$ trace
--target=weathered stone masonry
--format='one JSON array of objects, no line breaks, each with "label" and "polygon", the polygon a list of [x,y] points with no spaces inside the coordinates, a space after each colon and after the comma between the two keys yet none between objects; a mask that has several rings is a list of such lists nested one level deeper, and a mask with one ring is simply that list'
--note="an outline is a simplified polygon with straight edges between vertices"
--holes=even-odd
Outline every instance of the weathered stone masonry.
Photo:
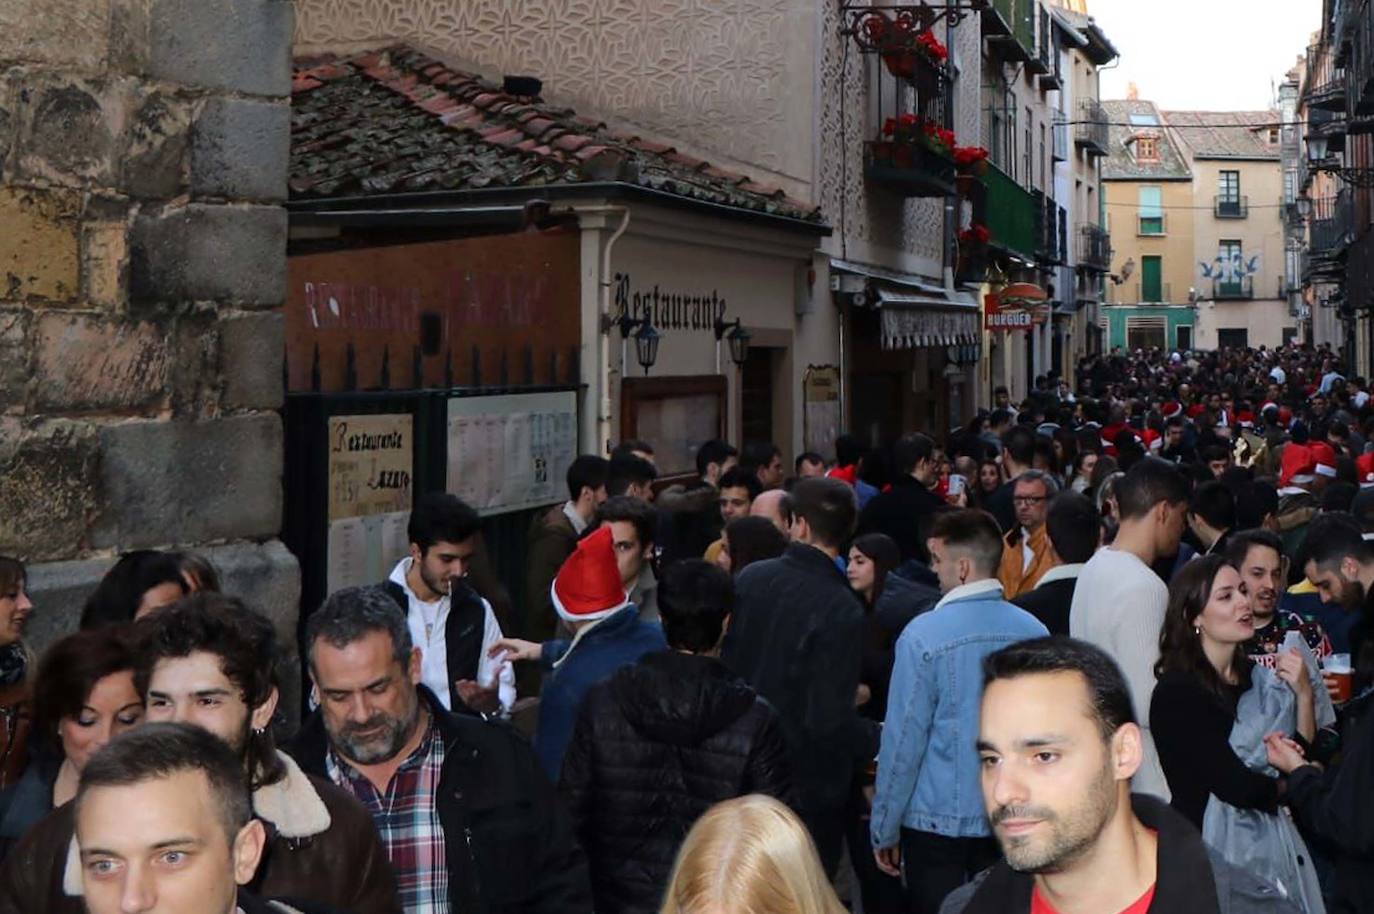
[{"label": "weathered stone masonry", "polygon": [[[38,608],[28,635],[38,650],[74,627],[85,594],[121,550],[176,545],[204,550],[225,574],[229,586],[272,615],[293,654],[299,577],[295,561],[277,539],[282,515],[282,316],[284,295],[292,5],[286,0],[0,0],[0,551],[31,562],[31,591]],[[297,707],[292,667],[288,666],[284,708]]]}]

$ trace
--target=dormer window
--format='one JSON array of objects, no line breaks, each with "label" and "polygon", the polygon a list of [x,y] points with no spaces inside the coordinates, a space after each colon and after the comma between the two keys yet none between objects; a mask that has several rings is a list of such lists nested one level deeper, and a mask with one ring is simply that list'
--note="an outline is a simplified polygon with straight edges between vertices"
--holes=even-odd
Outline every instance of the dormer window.
[{"label": "dormer window", "polygon": [[1134,152],[1137,163],[1159,163],[1159,157],[1158,138],[1154,136],[1141,135],[1134,138]]}]

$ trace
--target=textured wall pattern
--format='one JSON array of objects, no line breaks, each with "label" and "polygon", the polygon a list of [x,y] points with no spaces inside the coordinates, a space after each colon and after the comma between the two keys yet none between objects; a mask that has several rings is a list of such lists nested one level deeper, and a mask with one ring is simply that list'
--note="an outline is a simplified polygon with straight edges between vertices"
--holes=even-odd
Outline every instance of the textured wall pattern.
[{"label": "textured wall pattern", "polygon": [[297,0],[297,47],[318,48],[396,41],[413,43],[498,73],[527,73],[544,78],[546,94],[662,131],[666,135],[776,172],[806,178],[788,151],[786,96],[799,88],[787,85],[788,8],[806,6],[789,0]]}]

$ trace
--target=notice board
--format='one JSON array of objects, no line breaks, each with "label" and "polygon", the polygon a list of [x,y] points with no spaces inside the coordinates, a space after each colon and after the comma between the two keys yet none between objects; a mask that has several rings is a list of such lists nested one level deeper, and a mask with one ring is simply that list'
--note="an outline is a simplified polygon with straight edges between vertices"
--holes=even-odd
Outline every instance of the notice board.
[{"label": "notice board", "polygon": [[406,529],[413,498],[412,468],[414,455],[413,418],[408,414],[330,416],[327,427],[329,520],[326,567],[327,593],[331,593],[343,587],[370,584],[386,579],[395,563],[409,552]]},{"label": "notice board", "polygon": [[447,490],[471,505],[485,517],[560,502],[567,499],[566,470],[576,456],[578,436],[576,392],[569,391],[449,398],[447,405]]}]

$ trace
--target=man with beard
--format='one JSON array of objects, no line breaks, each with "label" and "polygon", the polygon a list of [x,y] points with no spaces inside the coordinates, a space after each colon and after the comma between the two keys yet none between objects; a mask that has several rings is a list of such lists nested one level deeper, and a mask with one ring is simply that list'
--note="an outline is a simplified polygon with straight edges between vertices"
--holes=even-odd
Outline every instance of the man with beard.
[{"label": "man with beard", "polygon": [[319,709],[308,719],[289,750],[306,771],[326,777],[361,801],[375,820],[395,871],[405,914],[446,914],[450,912],[575,914],[592,910],[586,861],[573,836],[571,823],[526,741],[504,724],[447,712],[437,697],[422,684],[422,652],[412,644],[406,618],[380,588],[356,587],[335,592],[308,620],[305,635],[306,658]]},{"label": "man with beard", "polygon": [[1130,779],[1143,760],[1143,738],[1133,714],[1131,693],[1119,668],[1103,651],[1087,643],[1058,635],[1013,644],[988,656],[983,663],[984,687],[977,741],[984,805],[1005,859],[947,897],[940,914],[1145,914],[1149,911],[1182,914],[1294,914],[1298,910],[1274,888],[1231,865],[1205,845],[1191,823],[1155,797],[1130,793]]},{"label": "man with beard", "polygon": [[[232,597],[201,592],[157,611],[140,623],[135,684],[147,703],[146,721],[190,723],[215,735],[236,754],[252,796],[253,813],[268,827],[265,858],[247,887],[257,895],[306,899],[353,911],[399,913],[395,881],[376,829],[359,802],[324,779],[306,775],[294,761],[277,750],[269,727],[279,699],[275,670],[276,640],[271,622]],[[73,830],[73,804],[65,804],[36,825],[7,857],[0,881],[0,911],[82,912],[80,861],[70,847]]]},{"label": "man with beard", "polygon": [[1323,604],[1338,604],[1348,612],[1360,614],[1348,634],[1354,668],[1353,693],[1357,695],[1374,682],[1374,645],[1371,641],[1371,621],[1374,617],[1374,552],[1374,543],[1364,539],[1359,524],[1349,515],[1330,514],[1319,516],[1312,521],[1305,547],[1307,557],[1304,572],[1315,587]]}]

